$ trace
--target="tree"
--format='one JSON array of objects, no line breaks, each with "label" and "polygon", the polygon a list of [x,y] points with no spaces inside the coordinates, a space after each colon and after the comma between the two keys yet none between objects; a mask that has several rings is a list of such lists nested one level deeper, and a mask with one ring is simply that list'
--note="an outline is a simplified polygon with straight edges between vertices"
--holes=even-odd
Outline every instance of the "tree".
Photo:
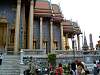
[{"label": "tree", "polygon": [[54,70],[56,66],[56,54],[48,54],[48,61],[52,66]]}]

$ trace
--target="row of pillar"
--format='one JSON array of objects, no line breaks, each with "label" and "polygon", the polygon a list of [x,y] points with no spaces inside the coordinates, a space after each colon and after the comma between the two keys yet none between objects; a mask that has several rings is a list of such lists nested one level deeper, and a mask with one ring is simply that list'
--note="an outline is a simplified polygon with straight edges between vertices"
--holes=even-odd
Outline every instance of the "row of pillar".
[{"label": "row of pillar", "polygon": [[[16,54],[19,50],[19,41],[20,27],[20,18],[21,14],[20,16],[21,12],[21,0],[17,0],[17,7],[16,16],[15,29],[15,40],[14,45],[15,43],[14,48],[14,53]],[[34,18],[33,15],[34,15],[33,8],[33,0],[31,0],[30,3],[30,7],[29,20],[29,41],[28,46],[29,44],[29,49],[33,49],[33,24],[34,20],[33,22]]]},{"label": "row of pillar", "polygon": [[[15,43],[14,47],[15,45],[14,49],[15,55],[19,50],[19,37],[20,31],[19,33],[20,29],[20,18],[21,14],[20,16],[21,12],[21,0],[17,0],[17,6],[16,17],[15,30]],[[29,40],[28,45],[29,49],[33,49],[33,31],[34,17],[34,12],[33,8],[34,8],[33,4],[33,0],[30,1],[30,6],[29,19]],[[53,23],[51,20],[50,25],[50,41],[51,39],[50,44],[50,50],[52,50],[53,38]],[[42,41],[43,43],[42,36],[42,31],[43,19],[44,18],[40,17],[40,49],[42,49],[42,43],[43,45]],[[60,27],[61,31],[61,49],[64,49],[63,40],[63,27],[61,23]]]},{"label": "row of pillar", "polygon": [[[80,50],[80,37],[78,33],[77,36],[77,50]],[[67,33],[65,36],[65,43],[66,47],[70,47],[69,46],[68,35]],[[75,45],[76,41],[74,39],[74,37],[72,37],[72,47],[74,45],[74,47],[76,44]],[[73,45],[73,42],[74,40],[74,44]],[[73,50],[73,47],[72,48]],[[69,48],[67,48],[67,49],[68,49]]]}]

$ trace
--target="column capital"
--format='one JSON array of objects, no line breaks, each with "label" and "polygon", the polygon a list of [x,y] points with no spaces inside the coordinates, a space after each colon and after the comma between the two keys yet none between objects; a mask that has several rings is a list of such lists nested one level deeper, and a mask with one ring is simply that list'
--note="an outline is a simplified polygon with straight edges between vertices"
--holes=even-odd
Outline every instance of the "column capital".
[{"label": "column capital", "polygon": [[50,22],[53,22],[53,19],[50,19]]},{"label": "column capital", "polygon": [[43,19],[43,17],[40,17],[40,21],[44,20]]},{"label": "column capital", "polygon": [[61,21],[60,25],[63,26],[63,23]]},{"label": "column capital", "polygon": [[30,4],[33,5],[33,0],[30,0]]},{"label": "column capital", "polygon": [[53,21],[50,21],[50,25],[53,25]]},{"label": "column capital", "polygon": [[21,4],[21,0],[17,0],[17,4]]}]

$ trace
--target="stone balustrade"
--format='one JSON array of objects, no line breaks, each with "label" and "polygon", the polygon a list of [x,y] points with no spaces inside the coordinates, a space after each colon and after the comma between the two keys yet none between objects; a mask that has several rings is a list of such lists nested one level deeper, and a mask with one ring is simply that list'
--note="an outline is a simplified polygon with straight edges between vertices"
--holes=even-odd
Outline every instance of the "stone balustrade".
[{"label": "stone balustrade", "polygon": [[81,56],[88,56],[86,55],[90,56],[97,55],[95,56],[100,55],[100,50],[96,50],[90,51],[91,50],[86,51],[80,50],[81,51],[68,50],[69,51],[65,50],[53,50],[53,54],[54,53],[58,55],[62,55],[60,54],[70,56],[70,55]]},{"label": "stone balustrade", "polygon": [[[79,58],[83,60],[87,57],[90,57],[88,58],[93,57],[95,58],[93,59],[99,59],[100,55],[100,51],[99,50],[91,51],[87,50],[89,51],[84,51],[82,50],[78,51],[68,50],[70,51],[64,50],[53,50],[52,53],[55,53],[57,56],[57,61],[61,59],[67,60],[65,59],[71,60]],[[24,61],[28,60],[31,56],[32,57],[34,61],[36,58],[37,61],[42,62],[42,60],[47,60],[47,55],[45,50],[43,49],[39,50],[41,49],[21,49],[21,54],[20,52],[21,57],[20,55],[21,60],[21,64],[24,64]]]},{"label": "stone balustrade", "polygon": [[22,49],[25,56],[26,55],[41,55],[46,54],[46,50],[44,49]]},{"label": "stone balustrade", "polygon": [[[46,54],[46,50],[44,49],[21,49],[20,54],[21,64],[25,64],[23,62],[24,58],[28,58],[27,57],[29,58],[30,57],[38,58],[43,57],[43,58],[47,57]],[[25,59],[25,60],[26,60],[27,59]]]}]

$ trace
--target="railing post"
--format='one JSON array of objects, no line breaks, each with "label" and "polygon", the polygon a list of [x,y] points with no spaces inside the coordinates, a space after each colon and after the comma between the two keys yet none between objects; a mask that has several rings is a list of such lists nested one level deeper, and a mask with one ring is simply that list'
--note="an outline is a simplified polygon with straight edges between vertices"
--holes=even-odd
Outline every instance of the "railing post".
[{"label": "railing post", "polygon": [[20,54],[20,60],[21,60],[20,64],[24,64],[23,61],[24,52],[23,49],[21,49]]}]

